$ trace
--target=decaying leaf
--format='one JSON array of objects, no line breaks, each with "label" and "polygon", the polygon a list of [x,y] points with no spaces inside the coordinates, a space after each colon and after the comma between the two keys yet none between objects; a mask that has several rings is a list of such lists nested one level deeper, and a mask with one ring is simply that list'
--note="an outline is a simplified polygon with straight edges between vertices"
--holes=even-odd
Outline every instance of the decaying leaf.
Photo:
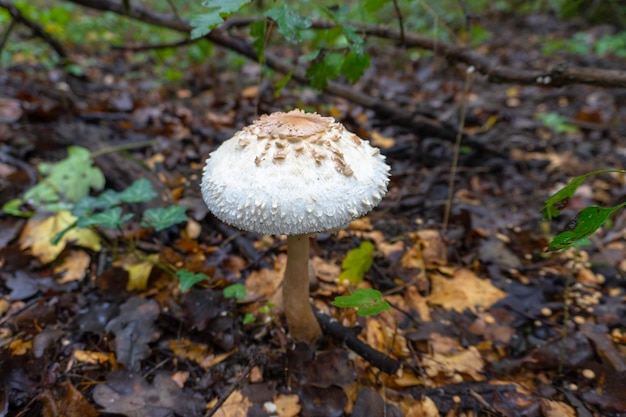
[{"label": "decaying leaf", "polygon": [[289,394],[281,394],[276,397],[273,401],[276,407],[276,414],[280,417],[297,417],[301,409],[299,402],[299,398],[297,395]]},{"label": "decaying leaf", "polygon": [[94,417],[98,416],[98,411],[88,401],[81,392],[76,389],[68,379],[58,387],[52,390],[48,389],[42,392],[39,398],[42,404],[42,417],[56,417],[60,416],[67,417]]},{"label": "decaying leaf", "polygon": [[90,264],[91,260],[90,256],[83,250],[71,250],[68,255],[64,258],[62,263],[54,267],[54,272],[62,277],[56,280],[59,284],[63,284],[74,281],[79,281],[83,279]]},{"label": "decaying leaf", "polygon": [[477,381],[484,380],[485,376],[483,374],[484,362],[478,350],[473,345],[466,349],[462,349],[455,352],[446,354],[442,353],[434,353],[423,357],[422,365],[426,373],[429,377],[434,378],[441,374],[443,376],[447,378],[455,378],[455,375],[468,375],[472,380]]},{"label": "decaying leaf", "polygon": [[440,414],[436,405],[432,399],[426,396],[424,396],[413,403],[409,408],[405,410],[404,415],[406,417],[439,417]]},{"label": "decaying leaf", "polygon": [[190,417],[202,415],[205,405],[203,401],[185,394],[184,392],[169,375],[162,373],[156,375],[151,384],[138,375],[127,371],[113,371],[107,378],[107,383],[98,385],[94,390],[93,397],[96,403],[104,408],[104,412],[121,414],[130,417],[172,417],[176,414]]},{"label": "decaying leaf", "polygon": [[574,409],[569,405],[559,401],[555,401],[546,399],[541,399],[541,409],[544,417],[576,417],[577,415]]},{"label": "decaying leaf", "polygon": [[275,260],[274,269],[262,269],[254,271],[249,275],[245,282],[247,296],[242,302],[251,302],[259,300],[265,300],[270,299],[276,294],[284,276],[284,270],[286,266],[286,255],[282,254]]},{"label": "decaying leaf", "polygon": [[149,355],[150,351],[148,343],[152,342],[157,339],[158,335],[154,323],[159,314],[160,310],[159,305],[153,300],[148,300],[136,297],[132,297],[120,307],[120,314],[106,325],[106,330],[115,334],[115,346],[117,361],[132,370],[139,369],[140,361]]},{"label": "decaying leaf", "polygon": [[439,305],[447,309],[463,312],[466,308],[474,312],[485,309],[506,296],[505,292],[493,286],[489,280],[478,278],[474,273],[467,269],[463,268],[455,271],[454,275],[451,279],[437,273],[430,275],[432,291],[428,299],[429,304],[434,305]]},{"label": "decaying leaf", "polygon": [[100,239],[96,233],[90,229],[78,228],[74,228],[65,233],[58,243],[54,244],[52,242],[53,238],[59,233],[75,222],[77,218],[67,211],[61,211],[53,215],[45,218],[35,217],[28,220],[19,238],[20,248],[24,250],[30,248],[32,255],[38,258],[42,264],[46,264],[55,260],[65,247],[71,243],[96,251],[101,250]]},{"label": "decaying leaf", "polygon": [[[234,391],[222,405],[213,415],[215,417],[248,417],[248,410],[252,405],[248,398],[244,397],[241,391]],[[207,408],[210,408],[211,404],[217,402],[217,397],[214,401],[208,404]]]}]

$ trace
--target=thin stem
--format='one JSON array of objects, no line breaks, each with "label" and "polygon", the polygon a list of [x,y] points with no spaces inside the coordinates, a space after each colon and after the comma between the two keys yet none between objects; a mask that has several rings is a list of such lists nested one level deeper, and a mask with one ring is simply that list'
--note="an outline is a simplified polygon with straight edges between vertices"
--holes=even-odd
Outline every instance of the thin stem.
[{"label": "thin stem", "polygon": [[295,341],[311,343],[318,339],[321,334],[321,329],[311,307],[309,299],[309,238],[307,234],[288,236],[288,256],[283,287],[283,304],[288,326],[291,336]]},{"label": "thin stem", "polygon": [[95,158],[103,155],[109,153],[123,151],[140,148],[151,146],[156,142],[153,140],[149,140],[147,141],[143,141],[134,143],[118,145],[107,147],[97,151],[92,152],[92,157]]},{"label": "thin stem", "polygon": [[465,123],[467,104],[467,99],[470,85],[471,73],[468,68],[461,104],[459,125],[455,142],[453,158],[450,175],[450,178],[448,186],[448,196],[446,202],[443,223],[443,234],[445,234],[447,230],[451,211],[454,192],[454,185],[458,164],[461,142],[463,135],[463,131]]}]

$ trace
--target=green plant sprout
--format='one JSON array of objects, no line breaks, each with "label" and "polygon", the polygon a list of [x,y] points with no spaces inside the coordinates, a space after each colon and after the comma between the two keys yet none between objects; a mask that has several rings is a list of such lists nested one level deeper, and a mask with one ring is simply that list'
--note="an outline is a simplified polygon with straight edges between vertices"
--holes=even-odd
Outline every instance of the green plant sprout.
[{"label": "green plant sprout", "polygon": [[381,312],[390,310],[390,305],[382,299],[382,295],[379,290],[371,289],[359,288],[347,296],[337,296],[332,303],[334,306],[342,308],[356,308],[358,316],[366,316],[380,314]]},{"label": "green plant sprout", "polygon": [[[367,273],[373,264],[375,245],[368,241],[364,241],[356,248],[349,251],[342,263],[342,271],[339,277],[339,282],[344,282],[346,281],[352,285],[356,285],[362,282],[366,273]],[[357,313],[361,316],[374,315],[390,309],[390,305],[384,301],[380,291],[373,289],[366,289],[358,288],[348,296],[339,296],[335,298],[332,304],[338,307],[345,308],[357,308]]]},{"label": "green plant sprout", "polygon": [[[567,224],[566,229],[555,236],[548,246],[548,250],[555,251],[566,249],[578,244],[591,236],[601,227],[606,224],[612,214],[618,210],[626,206],[626,201],[613,207],[603,208],[605,207],[591,206],[583,209]],[[570,199],[574,194],[580,185],[590,176],[605,173],[619,173],[626,174],[626,170],[614,170],[610,169],[596,171],[580,176],[573,178],[568,184],[548,198],[545,202],[543,210],[544,217],[549,220],[559,215],[562,210],[567,206]]]}]

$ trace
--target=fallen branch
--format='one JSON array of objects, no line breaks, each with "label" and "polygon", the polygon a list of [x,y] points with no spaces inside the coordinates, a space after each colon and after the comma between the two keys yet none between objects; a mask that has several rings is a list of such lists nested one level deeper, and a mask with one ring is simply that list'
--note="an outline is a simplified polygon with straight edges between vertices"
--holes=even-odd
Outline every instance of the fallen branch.
[{"label": "fallen branch", "polygon": [[358,339],[354,328],[349,328],[345,327],[336,320],[330,317],[313,307],[314,312],[321,327],[324,333],[332,337],[352,350],[372,365],[384,372],[393,375],[400,369],[401,364],[398,360],[394,359],[375,349]]},{"label": "fallen branch", "polygon": [[11,2],[0,0],[0,7],[6,9],[9,13],[14,21],[24,25],[32,31],[34,35],[48,43],[60,58],[64,61],[68,61],[68,55],[62,45],[41,26],[36,22],[32,21],[22,14],[18,8]]}]

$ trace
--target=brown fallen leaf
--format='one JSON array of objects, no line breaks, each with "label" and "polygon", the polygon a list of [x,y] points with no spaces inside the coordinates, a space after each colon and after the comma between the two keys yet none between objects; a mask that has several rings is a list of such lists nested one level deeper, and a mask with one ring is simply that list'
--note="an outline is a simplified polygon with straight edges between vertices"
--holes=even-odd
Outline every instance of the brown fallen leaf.
[{"label": "brown fallen leaf", "polygon": [[540,403],[542,412],[544,417],[576,417],[577,415],[574,409],[569,405],[559,401],[555,401],[546,399],[542,399]]},{"label": "brown fallen leaf", "polygon": [[103,408],[105,413],[113,413],[120,414],[130,417],[169,417],[175,414],[187,416],[199,416],[204,412],[205,404],[202,400],[186,395],[183,391],[169,375],[162,373],[157,374],[152,383],[148,383],[139,375],[126,371],[114,371],[107,376],[107,382],[96,386],[93,393],[94,401]]},{"label": "brown fallen leaf", "polygon": [[440,415],[439,411],[436,405],[432,399],[426,396],[425,396],[415,401],[409,408],[405,410],[403,415],[406,417],[439,417]]},{"label": "brown fallen leaf", "polygon": [[434,378],[441,374],[445,377],[462,381],[461,375],[466,375],[475,381],[485,380],[485,376],[483,375],[484,361],[476,347],[471,346],[467,349],[457,351],[451,354],[434,353],[431,355],[424,355],[422,362],[422,366],[429,377]]},{"label": "brown fallen leaf", "polygon": [[[247,417],[248,413],[248,410],[253,404],[243,395],[241,391],[234,391],[215,413],[212,415],[215,417]],[[206,405],[209,409],[217,403],[218,398]]]},{"label": "brown fallen leaf", "polygon": [[43,417],[95,417],[99,415],[98,411],[91,405],[81,392],[76,389],[69,380],[61,384],[53,390],[47,389],[38,397],[42,404],[42,409],[41,413]]},{"label": "brown fallen leaf", "polygon": [[111,352],[107,353],[103,352],[91,351],[79,350],[75,350],[72,355],[75,360],[81,362],[89,364],[103,364],[110,363],[114,368],[118,366],[117,365],[114,354]]},{"label": "brown fallen leaf", "polygon": [[455,271],[451,280],[438,273],[434,273],[430,275],[432,289],[428,299],[429,304],[434,305],[439,305],[447,309],[462,312],[467,309],[475,313],[480,310],[484,310],[506,296],[506,293],[492,285],[490,281],[486,279],[481,279],[468,269],[463,268]]},{"label": "brown fallen leaf", "polygon": [[54,273],[62,276],[56,281],[60,284],[63,284],[74,281],[81,281],[85,276],[90,264],[91,260],[90,256],[84,250],[71,250],[63,259],[62,263],[54,267]]},{"label": "brown fallen leaf", "polygon": [[282,394],[275,397],[273,401],[276,406],[276,414],[280,417],[296,417],[300,412],[301,408],[299,402],[299,396],[291,394]]}]

